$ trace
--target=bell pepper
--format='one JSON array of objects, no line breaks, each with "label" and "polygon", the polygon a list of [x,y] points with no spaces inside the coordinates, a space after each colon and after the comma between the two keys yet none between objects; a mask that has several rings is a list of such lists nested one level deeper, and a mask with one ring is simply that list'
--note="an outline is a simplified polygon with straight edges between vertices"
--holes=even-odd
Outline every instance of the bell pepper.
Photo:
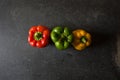
[{"label": "bell pepper", "polygon": [[47,27],[39,25],[37,26],[32,26],[29,31],[28,41],[31,46],[35,47],[42,48],[48,45],[49,41],[50,31]]},{"label": "bell pepper", "polygon": [[82,29],[78,29],[76,30],[75,30],[72,32],[74,37],[74,39],[72,43],[73,47],[77,50],[82,50],[89,46],[91,43],[91,37],[90,33],[89,33]]},{"label": "bell pepper", "polygon": [[51,39],[55,45],[57,49],[62,50],[66,49],[67,48],[68,48],[71,43],[73,39],[73,36],[71,31],[66,27],[63,28],[59,26],[55,27],[52,29],[50,36],[51,34]]}]

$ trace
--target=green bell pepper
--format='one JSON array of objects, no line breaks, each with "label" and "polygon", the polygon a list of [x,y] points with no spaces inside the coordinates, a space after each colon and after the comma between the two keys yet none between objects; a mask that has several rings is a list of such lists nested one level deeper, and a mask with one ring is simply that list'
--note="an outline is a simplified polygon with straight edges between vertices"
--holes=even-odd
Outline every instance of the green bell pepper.
[{"label": "green bell pepper", "polygon": [[63,28],[59,26],[58,26],[54,28],[53,28],[50,35],[51,37],[51,39],[54,43],[57,49],[62,50],[66,49],[67,48],[68,48],[71,43],[73,39],[73,36],[71,31],[66,27]]}]

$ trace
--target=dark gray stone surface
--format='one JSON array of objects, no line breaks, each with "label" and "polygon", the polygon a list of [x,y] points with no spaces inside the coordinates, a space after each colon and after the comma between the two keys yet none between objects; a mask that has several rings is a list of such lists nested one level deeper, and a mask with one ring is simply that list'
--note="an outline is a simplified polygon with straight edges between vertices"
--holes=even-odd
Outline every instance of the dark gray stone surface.
[{"label": "dark gray stone surface", "polygon": [[[119,5],[117,0],[0,0],[0,80],[118,80],[119,75],[115,67],[114,56],[117,52],[116,47],[117,49],[116,42],[116,33],[119,28],[118,29],[119,23],[118,25],[119,13]],[[59,25],[66,26],[70,28],[72,30],[80,28],[84,29],[91,33],[92,35],[93,42],[91,46],[83,51],[78,51],[74,50],[72,46],[66,50],[61,51],[57,50],[53,44],[48,45],[47,47],[42,49],[34,48],[29,45],[27,41],[28,32],[29,28],[33,25],[37,25],[40,24],[48,26],[51,30],[54,26]]]}]

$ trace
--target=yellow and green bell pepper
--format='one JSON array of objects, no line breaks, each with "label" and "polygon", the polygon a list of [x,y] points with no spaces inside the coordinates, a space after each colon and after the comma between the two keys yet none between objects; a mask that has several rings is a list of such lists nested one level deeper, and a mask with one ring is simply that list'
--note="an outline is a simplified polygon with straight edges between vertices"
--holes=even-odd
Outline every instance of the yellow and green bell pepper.
[{"label": "yellow and green bell pepper", "polygon": [[79,29],[75,30],[72,32],[74,37],[72,44],[75,49],[78,50],[83,50],[84,49],[91,44],[91,37],[90,33],[89,33],[82,29]]}]

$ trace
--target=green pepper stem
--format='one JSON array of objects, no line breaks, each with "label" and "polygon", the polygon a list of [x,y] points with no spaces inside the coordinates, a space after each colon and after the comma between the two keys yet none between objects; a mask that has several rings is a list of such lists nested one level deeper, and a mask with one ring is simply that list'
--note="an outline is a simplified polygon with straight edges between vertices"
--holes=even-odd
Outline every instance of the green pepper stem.
[{"label": "green pepper stem", "polygon": [[81,40],[82,43],[86,43],[87,41],[88,40],[84,37],[82,37]]},{"label": "green pepper stem", "polygon": [[42,33],[40,32],[35,32],[34,37],[35,40],[38,41],[41,39],[42,39]]},{"label": "green pepper stem", "polygon": [[61,36],[59,40],[59,41],[63,41],[67,40],[66,36],[63,34],[61,34]]}]

